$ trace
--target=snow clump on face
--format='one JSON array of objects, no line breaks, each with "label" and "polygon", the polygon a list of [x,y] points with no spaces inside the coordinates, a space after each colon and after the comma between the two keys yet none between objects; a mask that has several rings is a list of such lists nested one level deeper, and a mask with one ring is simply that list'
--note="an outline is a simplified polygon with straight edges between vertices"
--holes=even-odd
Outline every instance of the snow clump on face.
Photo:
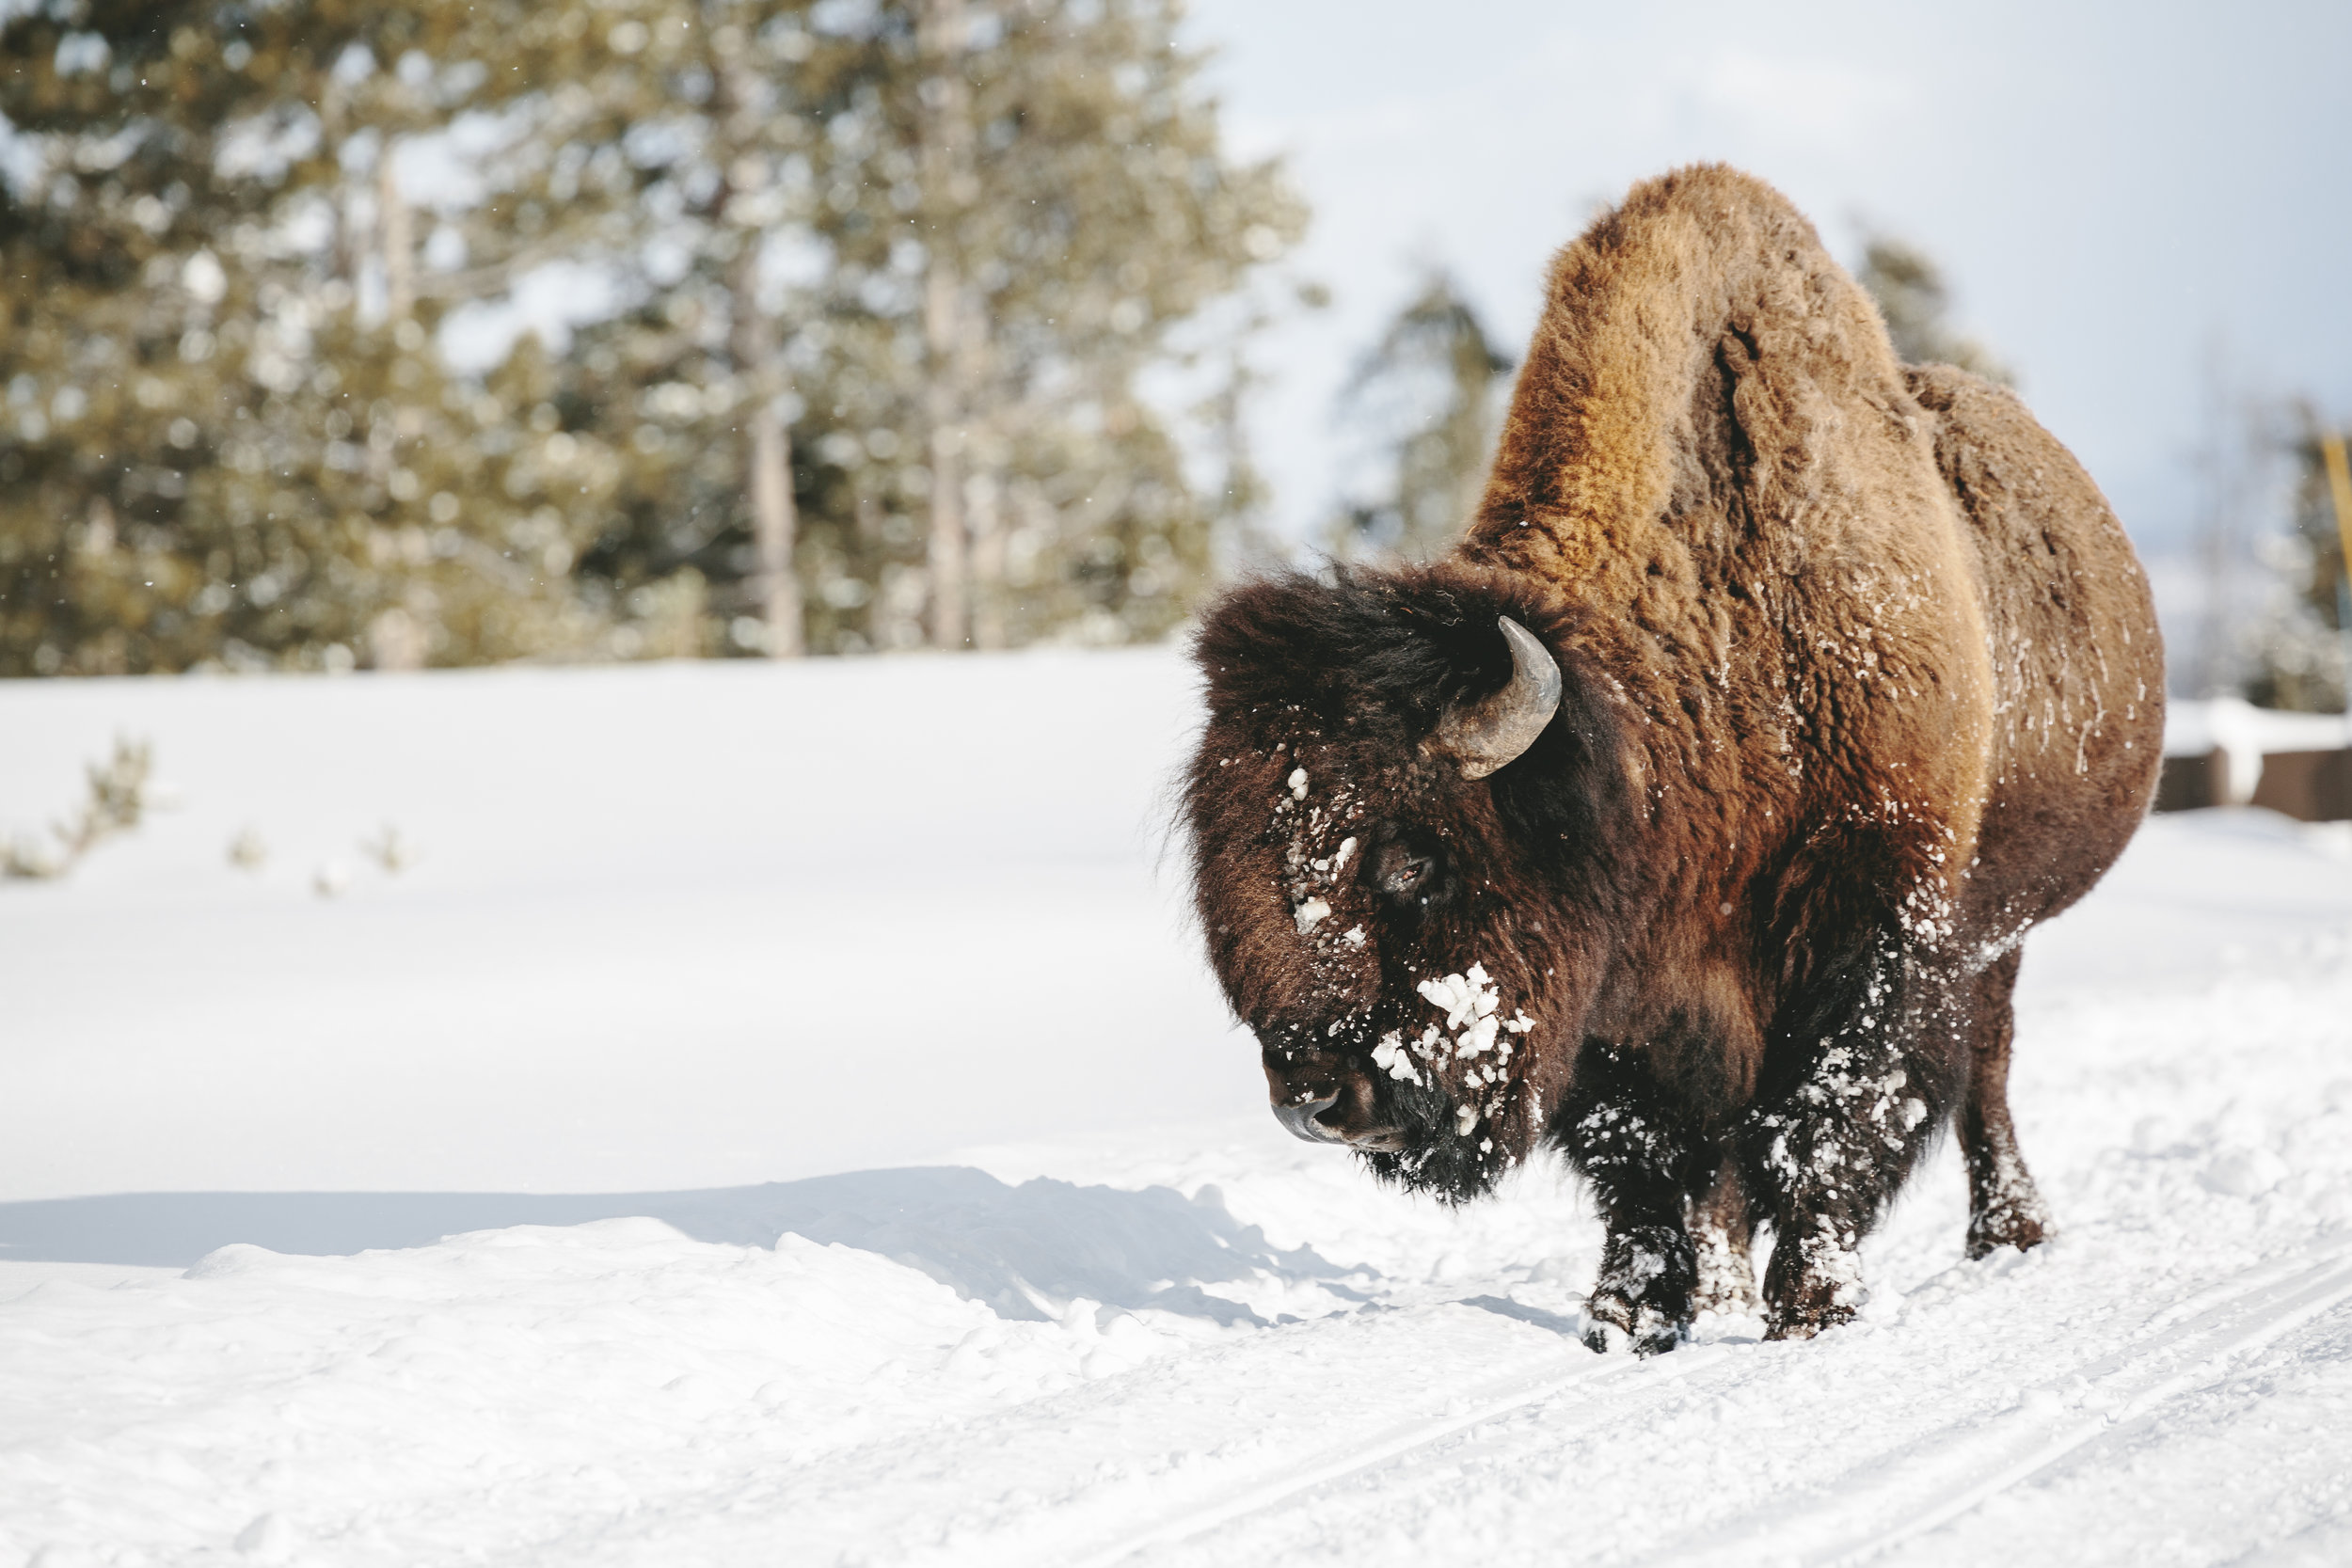
[{"label": "snow clump on face", "polygon": [[1423,999],[1445,1014],[1442,1023],[1431,1022],[1408,1046],[1398,1032],[1385,1037],[1373,1053],[1375,1063],[1398,1080],[1419,1084],[1422,1081],[1411,1059],[1417,1057],[1434,1072],[1458,1060],[1466,1062],[1492,1052],[1492,1061],[1469,1066],[1463,1077],[1464,1099],[1456,1105],[1456,1132],[1466,1137],[1483,1115],[1500,1115],[1503,1096],[1500,1090],[1482,1105],[1475,1096],[1482,1085],[1506,1085],[1514,1041],[1503,1037],[1524,1035],[1535,1027],[1522,1008],[1507,1019],[1501,1015],[1501,992],[1481,964],[1473,963],[1466,971],[1422,981],[1415,989]]},{"label": "snow clump on face", "polygon": [[[1476,1056],[1496,1046],[1499,1030],[1522,1035],[1534,1027],[1522,1009],[1508,1021],[1499,1016],[1500,992],[1481,964],[1472,964],[1467,972],[1422,981],[1416,988],[1419,994],[1446,1014],[1442,1029],[1451,1036],[1449,1054],[1467,1058]],[[1424,1059],[1431,1059],[1443,1037],[1438,1024],[1431,1024],[1417,1044]],[[1499,1053],[1499,1060],[1507,1060],[1511,1050],[1506,1040]]]},{"label": "snow clump on face", "polygon": [[1399,1032],[1392,1031],[1382,1037],[1372,1053],[1374,1063],[1395,1079],[1419,1085],[1422,1080],[1405,1048]]}]

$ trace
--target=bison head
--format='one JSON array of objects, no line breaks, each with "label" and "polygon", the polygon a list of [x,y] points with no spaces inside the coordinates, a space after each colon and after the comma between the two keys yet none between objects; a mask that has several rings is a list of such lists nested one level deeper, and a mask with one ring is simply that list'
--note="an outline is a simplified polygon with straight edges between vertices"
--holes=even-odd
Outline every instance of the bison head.
[{"label": "bison head", "polygon": [[1212,610],[1196,641],[1210,713],[1186,789],[1197,906],[1212,960],[1234,1012],[1257,1034],[1277,1117],[1298,1136],[1353,1147],[1381,1176],[1458,1200],[1477,1195],[1529,1152],[1565,1087],[1621,895],[1615,885],[1634,812],[1611,686],[1574,649],[1565,613],[1520,580],[1454,565],[1375,574],[1342,571],[1331,583],[1294,575],[1244,585]]}]

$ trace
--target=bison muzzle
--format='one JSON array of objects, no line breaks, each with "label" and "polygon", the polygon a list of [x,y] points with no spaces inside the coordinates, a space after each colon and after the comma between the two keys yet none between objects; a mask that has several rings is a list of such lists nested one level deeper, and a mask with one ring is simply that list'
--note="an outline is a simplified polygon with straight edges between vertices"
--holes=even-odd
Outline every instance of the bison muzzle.
[{"label": "bison muzzle", "polygon": [[1938,1132],[1956,1125],[1971,1180],[1970,1254],[2042,1241],[2048,1223],[2012,1134],[2006,1088],[2019,941],[2096,882],[2143,816],[2161,757],[2162,651],[2144,578],[2120,526],[2083,470],[2009,392],[1948,367],[1899,365],[1875,309],[1782,197],[1737,171],[1701,166],[1644,184],[1558,257],[1482,501],[1456,548],[1435,564],[1249,581],[1213,608],[1196,642],[1210,712],[1185,793],[1199,918],[1229,1003],[1259,1038],[1276,1116],[1298,1136],[1350,1148],[1381,1178],[1462,1202],[1548,1145],[1588,1179],[1607,1231],[1588,1313],[1595,1341],[1669,1349],[1698,1310],[1754,1298],[1750,1232],[1774,1233],[1762,1288],[1772,1335],[1800,1338],[1851,1318],[1861,1297],[1857,1246]]}]

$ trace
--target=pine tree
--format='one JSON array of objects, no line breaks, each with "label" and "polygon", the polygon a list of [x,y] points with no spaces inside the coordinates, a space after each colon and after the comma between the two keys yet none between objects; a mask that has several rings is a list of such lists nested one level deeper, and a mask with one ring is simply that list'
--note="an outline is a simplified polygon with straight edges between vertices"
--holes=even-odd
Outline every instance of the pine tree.
[{"label": "pine tree", "polygon": [[[558,223],[567,251],[600,255],[624,277],[629,308],[579,338],[568,370],[576,403],[630,459],[623,513],[583,563],[626,592],[688,565],[704,575],[739,645],[757,549],[740,502],[753,484],[712,454],[740,442],[748,360],[735,321],[772,323],[791,449],[811,644],[825,648],[1151,636],[1173,623],[1205,578],[1218,503],[1191,495],[1178,442],[1134,388],[1141,368],[1171,357],[1168,336],[1290,243],[1304,218],[1273,166],[1232,168],[1219,150],[1214,110],[1191,84],[1199,63],[1172,49],[1173,8],[1166,4],[965,6],[919,1],[866,8],[644,3],[557,63],[516,57],[531,35],[479,41],[511,71],[562,80],[490,172],[500,194],[468,223],[469,246],[485,253]],[[728,129],[728,96],[758,106],[755,133]],[[665,145],[629,150],[633,132],[660,122]],[[748,312],[746,277],[768,276]]]},{"label": "pine tree", "polygon": [[865,34],[901,66],[879,104],[877,180],[865,187],[869,224],[838,239],[841,290],[866,303],[925,375],[911,446],[923,453],[924,585],[932,641],[998,645],[1057,635],[1108,641],[1156,635],[1179,620],[1206,581],[1226,500],[1193,494],[1178,433],[1136,386],[1145,368],[1226,352],[1252,318],[1207,319],[1301,233],[1306,214],[1274,163],[1236,166],[1222,150],[1215,103],[1198,87],[1200,59],[1176,47],[1173,0],[912,0],[873,8]]},{"label": "pine tree", "polygon": [[1947,363],[2006,386],[2014,383],[2014,373],[1978,341],[1955,333],[1948,325],[1949,291],[1941,269],[1923,250],[1883,233],[1866,236],[1864,261],[1855,277],[1877,303],[1899,358],[1908,364]]},{"label": "pine tree", "polygon": [[[2344,513],[2352,515],[2352,468],[2338,476],[2330,473],[2329,438],[2343,440],[2310,404],[2294,411],[2283,446],[2292,472],[2287,533],[2277,541],[2272,565],[2279,571],[2282,592],[2251,629],[2246,696],[2256,705],[2299,711],[2343,711],[2346,705],[2347,610],[2352,610],[2352,583],[2346,580]],[[2340,445],[2334,462],[2345,462]]]},{"label": "pine tree", "polygon": [[835,177],[855,178],[858,149],[824,133],[842,122],[873,59],[810,28],[810,5],[764,0],[646,0],[637,4],[489,16],[450,40],[451,51],[487,65],[489,77],[535,85],[506,106],[507,140],[482,160],[490,196],[463,218],[467,250],[512,281],[552,255],[595,261],[614,279],[624,309],[581,335],[567,364],[565,405],[625,456],[620,500],[583,563],[590,578],[630,598],[690,574],[707,584],[736,646],[787,657],[805,646],[802,514],[792,427],[806,407],[803,388],[829,338],[806,293],[778,280],[780,257],[822,246],[818,221]]},{"label": "pine tree", "polygon": [[1379,490],[1344,498],[1332,546],[1343,558],[1374,549],[1423,560],[1447,547],[1467,521],[1493,451],[1498,384],[1512,363],[1490,340],[1475,312],[1445,273],[1432,272],[1361,361],[1341,396],[1340,417],[1366,454],[1360,469],[1379,476]]},{"label": "pine tree", "polygon": [[572,450],[560,476],[519,447],[502,404],[445,375],[421,320],[363,322],[351,274],[351,152],[366,144],[366,61],[434,41],[429,16],[332,2],[300,6],[86,5],[13,18],[0,34],[0,107],[16,130],[20,172],[0,196],[0,374],[16,439],[0,453],[0,669],[10,673],[115,672],[227,665],[456,662],[595,650],[601,620],[570,593],[565,500],[602,483],[596,452]]},{"label": "pine tree", "polygon": [[[1194,493],[1174,427],[1136,388],[1144,371],[1210,354],[1246,378],[1235,327],[1207,318],[1304,223],[1274,166],[1231,166],[1191,59],[1172,48],[1172,0],[866,7],[768,0],[606,0],[595,6],[479,0],[79,7],[68,1],[0,27],[0,105],[19,133],[0,216],[0,382],[16,440],[0,452],[0,671],[422,662],[901,646],[959,618],[978,643],[1152,636],[1172,625],[1210,572],[1210,539],[1236,502]],[[561,343],[528,339],[485,377],[453,373],[435,350],[460,325],[558,260],[602,273],[616,308]],[[420,191],[410,158],[461,139],[479,191]]]}]

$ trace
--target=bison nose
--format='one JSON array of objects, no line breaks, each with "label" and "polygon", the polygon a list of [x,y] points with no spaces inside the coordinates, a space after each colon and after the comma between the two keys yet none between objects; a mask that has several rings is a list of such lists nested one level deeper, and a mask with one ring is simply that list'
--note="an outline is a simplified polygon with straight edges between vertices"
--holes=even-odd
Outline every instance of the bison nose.
[{"label": "bison nose", "polygon": [[1311,1088],[1286,1101],[1276,1101],[1272,1108],[1278,1120],[1295,1136],[1306,1141],[1323,1143],[1339,1143],[1344,1141],[1342,1134],[1318,1119],[1321,1114],[1334,1105],[1339,1098],[1336,1090],[1318,1093]]}]

